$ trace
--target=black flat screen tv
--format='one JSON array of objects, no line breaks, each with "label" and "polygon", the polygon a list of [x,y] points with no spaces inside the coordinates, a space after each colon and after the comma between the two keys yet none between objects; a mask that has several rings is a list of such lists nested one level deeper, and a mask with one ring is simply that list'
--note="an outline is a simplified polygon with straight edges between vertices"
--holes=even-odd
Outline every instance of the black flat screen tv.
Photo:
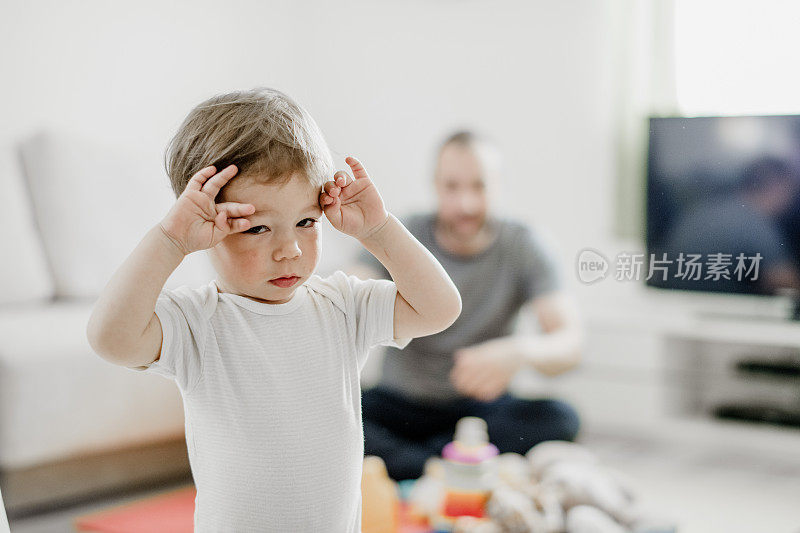
[{"label": "black flat screen tv", "polygon": [[647,285],[666,289],[764,295],[787,294],[796,298],[800,290],[800,115],[769,116],[681,117],[651,118],[648,143],[645,272]]}]

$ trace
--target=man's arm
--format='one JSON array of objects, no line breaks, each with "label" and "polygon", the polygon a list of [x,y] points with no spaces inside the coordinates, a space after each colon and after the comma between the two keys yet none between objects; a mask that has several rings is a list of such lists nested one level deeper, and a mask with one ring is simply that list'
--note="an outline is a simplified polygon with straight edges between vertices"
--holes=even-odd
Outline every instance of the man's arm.
[{"label": "man's arm", "polygon": [[493,400],[506,391],[511,381],[521,367],[530,366],[549,377],[565,372],[580,362],[583,339],[582,328],[576,306],[570,297],[560,291],[553,291],[532,300],[524,306],[527,313],[533,312],[540,322],[544,334],[526,334],[518,333],[494,339],[458,350],[454,354],[455,362],[449,378],[460,392],[484,401]]},{"label": "man's arm", "polygon": [[529,312],[533,311],[541,326],[543,334],[518,334],[510,337],[509,342],[520,355],[523,365],[531,366],[545,375],[554,376],[570,370],[579,364],[582,355],[583,341],[583,329],[576,305],[572,298],[562,291],[555,291],[533,299],[523,307]]},{"label": "man's arm", "polygon": [[444,269],[431,253],[392,214],[388,214],[386,222],[368,236],[360,240],[361,244],[381,262],[390,274],[397,288],[394,312],[394,338],[414,338],[438,333],[451,325],[458,317],[461,311],[461,297],[456,287]]}]

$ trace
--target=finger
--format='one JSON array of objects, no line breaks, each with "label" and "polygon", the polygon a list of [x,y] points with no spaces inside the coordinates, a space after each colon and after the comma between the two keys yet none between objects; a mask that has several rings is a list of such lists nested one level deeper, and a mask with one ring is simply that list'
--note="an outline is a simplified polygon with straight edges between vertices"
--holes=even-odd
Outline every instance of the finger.
[{"label": "finger", "polygon": [[324,213],[326,217],[335,227],[339,227],[341,223],[342,214],[341,216],[341,201],[337,198],[330,198],[334,201],[328,203],[322,207]]},{"label": "finger", "polygon": [[461,386],[461,390],[463,394],[476,398],[478,397],[478,389],[472,385],[466,384]]},{"label": "finger", "polygon": [[238,170],[235,165],[230,165],[209,179],[203,186],[201,190],[213,198],[217,195],[221,188],[235,175]]},{"label": "finger", "polygon": [[453,373],[451,377],[454,385],[458,388],[465,391],[472,389],[471,381],[472,382],[470,375],[467,371],[462,370]]},{"label": "finger", "polygon": [[255,206],[252,204],[248,204],[233,202],[224,202],[215,204],[218,211],[225,210],[231,218],[247,216],[253,214],[255,211]]},{"label": "finger", "polygon": [[240,204],[233,202],[228,202],[217,204],[218,208],[221,206],[233,206],[230,208],[222,208],[215,218],[215,223],[220,229],[229,233],[245,231],[251,227],[251,222],[245,218],[239,218],[235,211],[243,208],[248,212],[255,209],[252,204]]},{"label": "finger", "polygon": [[[335,197],[323,190],[319,196],[319,204],[324,210],[326,206],[333,204],[338,196],[338,192]],[[332,183],[331,181],[327,183]]]},{"label": "finger", "polygon": [[347,172],[343,170],[339,170],[334,175],[334,181],[337,186],[341,187],[345,187],[353,181]]},{"label": "finger", "polygon": [[455,366],[452,371],[452,375],[454,379],[463,384],[466,382],[470,374],[469,368],[462,366]]},{"label": "finger", "polygon": [[462,393],[466,392],[465,391],[463,385],[460,380],[455,377],[455,376],[451,375],[450,380],[455,389]]},{"label": "finger", "polygon": [[216,170],[213,165],[204,168],[196,173],[189,181],[186,188],[190,190],[201,190],[202,186],[208,178],[209,178],[215,174]]},{"label": "finger", "polygon": [[340,206],[340,200],[337,198],[328,196],[326,200],[323,200],[326,202],[323,207],[323,210],[326,214],[336,209]]},{"label": "finger", "polygon": [[237,232],[245,231],[251,227],[251,224],[249,220],[242,218],[227,219],[232,233]]},{"label": "finger", "polygon": [[484,402],[490,402],[496,399],[499,395],[493,390],[489,390],[485,389],[477,393],[479,399]]},{"label": "finger", "polygon": [[484,379],[479,383],[474,386],[475,394],[482,398],[485,402],[489,400],[496,396],[496,391],[498,387],[497,382],[493,379]]},{"label": "finger", "polygon": [[460,354],[455,360],[453,367],[453,371],[463,377],[467,376],[475,372],[473,363],[474,359],[470,358],[467,354]]},{"label": "finger", "polygon": [[466,390],[475,392],[481,390],[485,378],[481,375],[473,372],[471,372],[462,379],[462,383]]},{"label": "finger", "polygon": [[354,157],[348,156],[345,161],[350,167],[353,172],[353,175],[356,180],[370,177],[361,162]]},{"label": "finger", "polygon": [[329,181],[324,184],[324,192],[331,196],[338,196],[342,189],[333,181]]},{"label": "finger", "polygon": [[499,384],[493,381],[489,381],[481,386],[478,393],[485,401],[490,401],[498,397],[500,388]]},{"label": "finger", "polygon": [[231,231],[230,227],[227,221],[227,213],[224,209],[217,214],[215,218],[215,224],[222,232],[228,233]]},{"label": "finger", "polygon": [[474,358],[470,357],[469,353],[463,351],[454,353],[454,363],[453,368],[458,372],[463,373],[467,373],[473,365]]}]

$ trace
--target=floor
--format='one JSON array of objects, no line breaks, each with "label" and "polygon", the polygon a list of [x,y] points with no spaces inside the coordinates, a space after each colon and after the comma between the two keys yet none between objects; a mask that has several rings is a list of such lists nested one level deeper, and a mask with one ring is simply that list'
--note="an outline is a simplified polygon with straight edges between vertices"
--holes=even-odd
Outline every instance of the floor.
[{"label": "floor", "polygon": [[[583,435],[582,443],[597,453],[604,463],[624,476],[641,496],[643,504],[678,524],[679,533],[800,533],[800,462],[791,462],[779,457],[754,457],[708,449],[669,447],[652,441],[604,435]],[[76,516],[139,499],[148,493],[135,493],[10,522],[12,533],[60,533],[73,531],[72,524]],[[148,492],[154,494],[176,488],[171,486]]]},{"label": "floor", "polygon": [[779,457],[755,457],[737,452],[722,452],[716,449],[668,447],[649,441],[595,436],[584,442],[601,457],[605,464],[617,470],[630,481],[644,504],[674,521],[680,533],[800,533],[800,460],[788,461]]}]

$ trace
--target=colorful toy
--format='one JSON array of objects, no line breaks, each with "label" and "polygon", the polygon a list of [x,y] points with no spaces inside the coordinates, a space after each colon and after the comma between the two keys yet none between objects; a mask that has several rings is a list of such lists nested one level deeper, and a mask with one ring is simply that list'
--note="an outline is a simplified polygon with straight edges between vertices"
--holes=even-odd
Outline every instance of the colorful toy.
[{"label": "colorful toy", "polygon": [[362,533],[397,533],[399,526],[399,498],[397,486],[389,477],[384,461],[378,456],[365,456],[363,464],[361,492],[362,490]]},{"label": "colorful toy", "polygon": [[442,455],[444,462],[444,495],[440,512],[433,521],[432,525],[439,531],[452,531],[457,518],[467,516],[479,519],[486,518],[486,505],[496,482],[496,458],[498,454],[498,448],[489,442],[486,422],[478,417],[465,417],[458,421],[453,442],[449,443],[443,448]]}]

